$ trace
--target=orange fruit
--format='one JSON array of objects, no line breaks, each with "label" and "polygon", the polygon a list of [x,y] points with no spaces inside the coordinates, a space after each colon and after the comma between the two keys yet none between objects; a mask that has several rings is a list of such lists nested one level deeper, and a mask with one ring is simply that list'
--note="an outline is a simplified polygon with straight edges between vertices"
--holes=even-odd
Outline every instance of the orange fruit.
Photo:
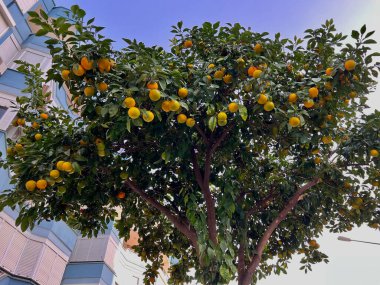
[{"label": "orange fruit", "polygon": [[65,69],[61,71],[61,76],[63,80],[68,81],[69,79],[70,70]]},{"label": "orange fruit", "polygon": [[184,114],[179,114],[177,117],[177,119],[178,123],[182,124],[186,122],[187,120],[187,116]]},{"label": "orange fruit", "polygon": [[225,126],[227,124],[227,120],[218,120],[217,122],[219,126]]},{"label": "orange fruit", "polygon": [[32,128],[37,129],[41,126],[36,122],[33,122],[32,124]]},{"label": "orange fruit", "polygon": [[134,99],[132,97],[128,97],[124,99],[123,103],[123,107],[124,107],[128,108],[135,107],[136,103]]},{"label": "orange fruit", "polygon": [[291,117],[289,120],[289,125],[293,126],[291,127],[296,127],[300,125],[300,119],[297,117]]},{"label": "orange fruit", "polygon": [[143,119],[144,121],[149,123],[149,122],[153,121],[154,117],[154,116],[153,112],[149,111],[145,111],[147,112],[143,113]]},{"label": "orange fruit", "polygon": [[42,190],[46,189],[47,185],[47,181],[43,179],[41,179],[37,181],[36,184],[37,188],[41,190]]},{"label": "orange fruit", "polygon": [[309,246],[314,247],[318,246],[317,245],[317,244],[316,240],[310,240],[309,242]]},{"label": "orange fruit", "polygon": [[370,156],[374,157],[378,157],[379,155],[379,154],[378,150],[374,149],[371,149],[370,152]]},{"label": "orange fruit", "polygon": [[328,121],[332,121],[333,120],[333,116],[331,114],[327,114],[329,115],[326,115],[326,120]]},{"label": "orange fruit", "polygon": [[237,103],[233,102],[228,105],[228,110],[233,113],[237,112],[239,108],[239,105]]},{"label": "orange fruit", "polygon": [[51,178],[56,179],[60,176],[60,174],[59,170],[51,170],[49,174]]},{"label": "orange fruit", "polygon": [[262,72],[262,71],[258,69],[253,72],[253,77],[257,79],[258,78],[261,76]]},{"label": "orange fruit", "polygon": [[258,69],[254,66],[250,66],[252,67],[249,67],[248,71],[247,71],[249,76],[252,77],[253,77],[254,72]]},{"label": "orange fruit", "polygon": [[260,93],[258,100],[257,99],[258,104],[263,105],[268,101],[268,99],[266,95],[262,93],[261,95]]},{"label": "orange fruit", "polygon": [[232,83],[233,79],[232,75],[228,74],[224,76],[223,75],[223,79],[224,83],[228,84]]},{"label": "orange fruit", "polygon": [[226,121],[227,119],[227,114],[224,112],[219,112],[217,116],[217,120],[220,121]]},{"label": "orange fruit", "polygon": [[254,47],[254,51],[257,53],[261,53],[263,50],[263,48],[261,44],[260,43],[256,43],[256,45]]},{"label": "orange fruit", "polygon": [[288,102],[293,103],[295,103],[297,101],[297,97],[298,98],[296,93],[293,93],[289,94],[288,98]]},{"label": "orange fruit", "polygon": [[319,92],[317,88],[315,87],[313,87],[309,89],[309,96],[310,98],[314,98],[318,97]]},{"label": "orange fruit", "polygon": [[147,88],[150,89],[158,89],[158,87],[159,87],[157,82],[155,82],[151,81],[147,83]]},{"label": "orange fruit", "polygon": [[65,161],[58,161],[56,164],[57,169],[62,171],[63,169],[64,171],[63,167],[63,163],[64,165]]},{"label": "orange fruit", "polygon": [[75,75],[80,77],[84,75],[85,73],[85,69],[79,64],[74,64],[72,68],[72,71]]},{"label": "orange fruit", "polygon": [[[73,171],[73,168],[71,163],[69,162],[63,162],[61,167],[63,171],[69,172]],[[58,163],[57,166],[58,170],[59,169],[58,167]]]},{"label": "orange fruit", "polygon": [[81,58],[80,64],[85,70],[89,70],[93,69],[93,60],[90,60],[85,56]]},{"label": "orange fruit", "polygon": [[161,98],[161,94],[159,90],[157,89],[151,89],[149,92],[149,98],[153,101],[157,101]]},{"label": "orange fruit", "polygon": [[351,71],[355,69],[356,65],[356,62],[354,60],[350,59],[348,60],[344,63],[344,66],[347,71]]},{"label": "orange fruit", "polygon": [[111,62],[108,60],[110,59],[102,58],[100,59],[99,59],[97,63],[99,71],[101,72],[99,73],[109,72],[111,68]]},{"label": "orange fruit", "polygon": [[105,92],[108,88],[108,84],[104,82],[102,82],[98,83],[98,87],[97,85],[99,91],[101,92]]},{"label": "orange fruit", "polygon": [[312,100],[308,100],[304,102],[305,109],[306,108],[312,108],[314,105],[314,101]]},{"label": "orange fruit", "polygon": [[178,90],[178,94],[180,98],[186,98],[188,95],[188,90],[185,88],[183,87]]},{"label": "orange fruit", "polygon": [[45,120],[48,119],[48,114],[44,113],[41,113],[40,116],[40,118]]},{"label": "orange fruit", "polygon": [[224,71],[220,70],[216,70],[218,71],[215,71],[214,76],[214,78],[218,79],[222,79],[224,75]]},{"label": "orange fruit", "polygon": [[140,115],[140,110],[136,107],[131,107],[128,111],[128,116],[133,119],[137,119]]},{"label": "orange fruit", "polygon": [[172,100],[170,103],[170,110],[173,111],[178,111],[180,108],[180,103],[176,100]]},{"label": "orange fruit", "polygon": [[212,63],[208,65],[209,70],[210,69],[215,68],[215,64]]},{"label": "orange fruit", "polygon": [[36,187],[36,182],[34,180],[30,180],[26,182],[25,185],[26,189],[29,191],[34,191]]},{"label": "orange fruit", "polygon": [[184,41],[183,47],[184,46],[185,48],[189,48],[193,46],[193,44],[191,40],[188,40]]},{"label": "orange fruit", "polygon": [[349,96],[352,100],[353,99],[357,97],[357,92],[353,91],[352,90],[349,94]]},{"label": "orange fruit", "polygon": [[321,158],[320,157],[316,157],[314,160],[315,164],[320,164],[321,162]]},{"label": "orange fruit", "polygon": [[332,72],[333,72],[334,68],[330,67],[328,68],[327,68],[325,72],[327,76],[331,76]]},{"label": "orange fruit", "polygon": [[37,134],[36,133],[34,137],[36,141],[38,141],[42,139],[42,134],[38,133]]},{"label": "orange fruit", "polygon": [[273,102],[269,101],[265,103],[264,106],[264,110],[268,112],[273,110],[275,106]]},{"label": "orange fruit", "polygon": [[95,93],[95,88],[92,86],[88,86],[84,88],[84,94],[86,97],[90,97],[94,95]]},{"label": "orange fruit", "polygon": [[188,118],[186,121],[186,125],[191,128],[195,125],[195,120],[192,118]]},{"label": "orange fruit", "polygon": [[118,192],[116,196],[116,197],[120,199],[124,199],[126,195],[125,192]]},{"label": "orange fruit", "polygon": [[171,105],[171,101],[165,100],[167,101],[163,101],[161,106],[162,110],[166,112],[170,112]]},{"label": "orange fruit", "polygon": [[333,89],[333,85],[332,82],[326,82],[324,85],[324,87],[328,90],[332,90]]},{"label": "orange fruit", "polygon": [[21,126],[25,125],[25,118],[19,118],[17,119],[17,123],[20,127]]}]

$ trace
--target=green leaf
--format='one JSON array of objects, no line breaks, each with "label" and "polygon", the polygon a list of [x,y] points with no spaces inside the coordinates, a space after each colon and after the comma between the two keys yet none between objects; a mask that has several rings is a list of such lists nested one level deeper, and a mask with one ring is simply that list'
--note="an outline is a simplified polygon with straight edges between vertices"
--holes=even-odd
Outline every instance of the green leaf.
[{"label": "green leaf", "polygon": [[363,25],[360,30],[360,33],[363,35],[366,31],[366,25]]},{"label": "green leaf", "polygon": [[217,121],[217,120],[216,116],[213,116],[209,118],[208,122],[208,126],[211,131],[214,131],[216,127]]},{"label": "green leaf", "polygon": [[109,104],[109,111],[110,117],[113,117],[117,115],[115,114],[117,114],[119,110],[119,106],[115,104],[111,104],[110,106]]},{"label": "green leaf", "polygon": [[351,34],[351,37],[355,39],[359,39],[359,32],[355,30],[353,30]]},{"label": "green leaf", "polygon": [[246,122],[248,115],[247,109],[244,105],[240,104],[239,105],[239,111],[240,115],[244,122],[245,120]]}]

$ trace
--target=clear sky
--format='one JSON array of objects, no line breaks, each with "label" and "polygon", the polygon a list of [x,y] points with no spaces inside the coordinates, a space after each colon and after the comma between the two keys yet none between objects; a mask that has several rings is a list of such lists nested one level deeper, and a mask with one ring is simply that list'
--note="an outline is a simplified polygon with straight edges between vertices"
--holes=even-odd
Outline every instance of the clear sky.
[{"label": "clear sky", "polygon": [[[339,31],[347,34],[353,29],[359,29],[363,24],[367,24],[367,30],[376,30],[375,39],[380,43],[380,0],[320,0],[316,1],[300,0],[275,0],[269,1],[259,0],[220,0],[216,1],[204,0],[185,1],[181,0],[127,0],[56,0],[56,4],[68,7],[74,4],[78,4],[87,11],[88,17],[96,17],[96,24],[106,27],[104,34],[117,41],[115,46],[120,48],[123,44],[121,38],[125,37],[141,41],[148,45],[160,45],[168,48],[170,37],[170,26],[182,20],[185,26],[199,25],[206,21],[213,22],[217,21],[234,23],[236,22],[260,32],[266,31],[272,34],[278,32],[287,37],[302,36],[302,32],[308,28],[316,28],[327,19],[333,18]],[[360,284],[371,285],[380,285],[380,246],[351,243],[345,243],[337,240],[337,234],[330,234],[326,232],[322,238],[318,239],[322,250],[330,256],[330,264],[317,264],[311,273],[305,274],[297,269],[300,267],[297,257],[291,264],[287,275],[273,276],[257,284],[261,285],[276,285],[280,284],[299,285],[356,285]],[[380,242],[380,232],[367,228],[359,228],[345,234],[348,238]],[[370,96],[369,104],[373,108],[380,109],[380,85],[378,90]],[[378,43],[374,48],[380,52],[380,47]]]}]

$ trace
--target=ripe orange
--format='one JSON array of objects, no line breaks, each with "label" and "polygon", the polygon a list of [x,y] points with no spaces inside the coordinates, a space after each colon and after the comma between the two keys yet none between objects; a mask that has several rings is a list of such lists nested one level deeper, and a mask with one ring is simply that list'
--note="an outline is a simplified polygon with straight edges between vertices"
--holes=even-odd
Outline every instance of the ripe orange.
[{"label": "ripe orange", "polygon": [[305,109],[306,108],[312,108],[314,105],[314,101],[312,100],[308,100],[304,102]]},{"label": "ripe orange", "polygon": [[223,76],[223,79],[224,83],[228,84],[232,83],[233,79],[232,75],[230,74],[225,74],[227,75]]},{"label": "ripe orange", "polygon": [[218,120],[217,122],[219,126],[225,126],[227,124],[227,120]]},{"label": "ripe orange", "polygon": [[68,81],[69,79],[70,70],[65,69],[61,71],[61,76],[63,80]]},{"label": "ripe orange", "polygon": [[171,105],[171,101],[165,100],[167,101],[163,101],[161,106],[162,110],[166,112],[170,112]]},{"label": "ripe orange", "polygon": [[137,119],[140,115],[140,110],[136,107],[131,107],[128,111],[128,113],[129,117],[133,119]]},{"label": "ripe orange", "polygon": [[95,88],[92,86],[88,86],[84,88],[84,94],[86,97],[90,97],[94,95],[95,93]]},{"label": "ripe orange", "polygon": [[26,182],[25,185],[26,189],[29,191],[34,191],[36,187],[36,182],[34,180],[30,180]]},{"label": "ripe orange", "polygon": [[254,66],[250,66],[252,67],[249,67],[248,71],[247,71],[249,76],[252,77],[253,77],[254,72],[258,69]]},{"label": "ripe orange", "polygon": [[16,151],[22,151],[23,149],[23,145],[18,143],[16,143],[15,146]]},{"label": "ripe orange", "polygon": [[41,126],[36,122],[33,122],[32,124],[32,128],[37,129]]},{"label": "ripe orange", "polygon": [[264,110],[268,112],[273,110],[275,106],[273,102],[269,101],[265,103],[264,106]]},{"label": "ripe orange", "polygon": [[116,196],[118,197],[116,198],[123,199],[124,199],[126,195],[124,192],[118,192]]},{"label": "ripe orange", "polygon": [[344,66],[347,71],[351,71],[355,69],[356,65],[356,62],[354,60],[350,59],[346,61],[344,65]]},{"label": "ripe orange", "polygon": [[48,119],[48,114],[44,113],[41,113],[40,116],[40,118],[45,120]]},{"label": "ripe orange", "polygon": [[262,93],[261,95],[260,93],[258,100],[257,99],[258,104],[263,105],[268,101],[268,99],[266,95]]},{"label": "ripe orange", "polygon": [[316,240],[310,240],[309,242],[309,246],[314,247],[316,247],[318,243],[317,244]]},{"label": "ripe orange", "polygon": [[36,133],[34,137],[36,141],[38,141],[42,139],[42,134],[38,133],[37,134]]},{"label": "ripe orange", "polygon": [[47,185],[47,181],[43,179],[41,179],[37,181],[36,184],[37,188],[41,190],[42,190],[46,189]]},{"label": "ripe orange", "polygon": [[257,53],[261,53],[263,50],[263,48],[261,44],[259,43],[257,43],[254,47],[254,51]]},{"label": "ripe orange", "polygon": [[327,68],[325,72],[327,76],[331,76],[332,72],[333,72],[334,68],[330,67],[328,68]]},{"label": "ripe orange", "polygon": [[379,154],[378,150],[374,149],[371,149],[370,152],[370,156],[374,157],[378,157],[379,155]]},{"label": "ripe orange", "polygon": [[81,58],[80,64],[85,70],[89,70],[93,69],[93,60],[90,60],[85,56]]},{"label": "ripe orange", "polygon": [[19,118],[17,119],[17,123],[20,127],[21,126],[25,125],[25,118]]},{"label": "ripe orange", "polygon": [[153,121],[154,117],[154,116],[153,112],[149,111],[145,111],[147,112],[143,113],[143,119],[144,121],[149,123],[149,122]]},{"label": "ripe orange", "polygon": [[332,82],[326,82],[324,85],[324,86],[326,89],[327,90],[332,90],[333,89],[333,85]]},{"label": "ripe orange", "polygon": [[63,163],[64,165],[65,161],[58,161],[56,164],[57,169],[62,171],[63,169],[64,171],[63,167]]},{"label": "ripe orange", "polygon": [[149,98],[153,101],[158,101],[161,97],[160,91],[157,89],[151,89],[149,92]]},{"label": "ripe orange", "polygon": [[60,176],[60,172],[57,170],[51,170],[49,174],[51,178],[56,179]]},{"label": "ripe orange", "polygon": [[102,82],[98,83],[98,87],[97,85],[99,91],[101,92],[105,92],[108,88],[108,84],[104,82]]},{"label": "ripe orange", "polygon": [[100,59],[99,59],[97,63],[99,71],[101,72],[99,73],[109,72],[111,68],[111,62],[108,60],[110,59],[102,58]]},{"label": "ripe orange", "polygon": [[214,78],[218,79],[222,79],[224,75],[224,71],[220,70],[216,70],[218,71],[215,71],[214,76]]},{"label": "ripe orange", "polygon": [[179,114],[177,117],[177,119],[178,123],[182,124],[186,122],[187,118],[188,117],[184,114]]},{"label": "ripe orange", "polygon": [[316,157],[314,160],[315,164],[320,164],[321,162],[321,158],[320,157]]},{"label": "ripe orange", "polygon": [[333,116],[331,114],[327,114],[329,115],[326,115],[326,120],[328,121],[332,121],[333,120]]},{"label": "ripe orange", "polygon": [[[73,168],[71,163],[69,162],[63,162],[61,167],[63,171],[69,172],[73,171]],[[57,166],[58,170],[59,169],[58,167],[58,163]]]},{"label": "ripe orange", "polygon": [[180,103],[176,100],[172,100],[170,103],[170,110],[173,111],[178,111],[180,108]]},{"label": "ripe orange", "polygon": [[135,107],[136,103],[134,99],[132,97],[128,97],[124,99],[123,103],[123,107],[130,108]]},{"label": "ripe orange", "polygon": [[317,88],[315,87],[313,87],[309,89],[309,96],[310,98],[314,98],[318,97],[319,92]]},{"label": "ripe orange", "polygon": [[158,87],[159,87],[157,82],[155,82],[151,81],[147,83],[147,88],[150,89],[158,89]]},{"label": "ripe orange", "polygon": [[227,114],[224,112],[219,112],[217,116],[217,120],[219,121],[223,121],[227,120]]},{"label": "ripe orange", "polygon": [[297,97],[298,98],[296,93],[293,93],[289,94],[288,98],[288,102],[293,103],[295,103],[297,101]]},{"label": "ripe orange", "polygon": [[72,71],[75,75],[80,77],[84,75],[85,73],[85,69],[79,64],[74,64],[72,68]]},{"label": "ripe orange", "polygon": [[233,102],[228,105],[228,110],[233,113],[237,112],[239,108],[239,105],[237,103]]},{"label": "ripe orange", "polygon": [[189,48],[193,46],[193,44],[191,40],[186,40],[183,45],[185,48]]},{"label": "ripe orange", "polygon": [[357,92],[353,91],[352,90],[349,94],[349,96],[352,100],[353,99],[357,97]]},{"label": "ripe orange", "polygon": [[186,125],[191,128],[195,125],[195,120],[192,118],[188,118],[186,121]]},{"label": "ripe orange", "polygon": [[296,127],[300,125],[300,119],[297,117],[291,117],[289,120],[289,125],[293,126],[291,127]]},{"label": "ripe orange", "polygon": [[258,69],[253,72],[253,77],[257,79],[258,78],[261,76],[262,72],[262,71]]},{"label": "ripe orange", "polygon": [[210,69],[215,68],[215,64],[211,63],[208,65],[209,70]]},{"label": "ripe orange", "polygon": [[188,90],[185,88],[183,87],[178,90],[178,94],[180,98],[186,98],[188,95]]}]

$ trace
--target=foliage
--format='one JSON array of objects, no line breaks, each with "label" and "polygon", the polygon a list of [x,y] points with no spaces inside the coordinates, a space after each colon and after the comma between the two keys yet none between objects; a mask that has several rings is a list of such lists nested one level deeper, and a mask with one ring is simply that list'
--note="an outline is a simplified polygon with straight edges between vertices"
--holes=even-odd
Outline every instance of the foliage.
[{"label": "foliage", "polygon": [[[23,63],[19,69],[27,74],[30,97],[18,98],[18,118],[25,119],[25,124],[14,123],[23,129],[23,136],[16,142],[9,141],[8,158],[1,164],[14,172],[12,183],[16,187],[0,196],[0,207],[19,205],[21,210],[17,222],[24,230],[43,220],[63,220],[86,236],[96,235],[121,213],[116,225],[121,237],[128,238],[131,228],[139,233],[139,245],[134,248],[142,259],[151,261],[146,272],[145,284],[152,283],[162,262],[162,254],[176,258],[179,262],[171,267],[170,283],[177,284],[192,280],[188,269],[195,268],[195,279],[204,284],[226,284],[237,277],[239,284],[250,284],[270,274],[286,272],[287,264],[295,253],[301,254],[304,271],[311,270],[311,264],[328,260],[315,240],[325,227],[334,232],[344,232],[365,223],[378,230],[380,221],[379,199],[380,161],[376,153],[380,148],[380,112],[368,114],[367,97],[374,88],[379,65],[371,63],[378,53],[371,53],[369,45],[375,43],[365,26],[351,34],[355,44],[343,43],[347,37],[336,31],[331,19],[316,30],[306,30],[303,38],[286,39],[277,34],[272,38],[266,33],[256,33],[237,24],[222,26],[205,22],[201,27],[183,28],[181,21],[173,29],[174,36],[170,52],[156,46],[148,47],[134,40],[124,39],[128,46],[120,51],[112,50],[112,41],[98,33],[103,29],[92,24],[94,19],[84,22],[85,11],[73,5],[70,20],[64,18],[50,19],[43,13],[30,12],[31,20],[42,28],[37,35],[54,34],[46,42],[53,57],[53,64],[44,82],[54,81],[69,88],[75,118],[51,104],[42,89],[41,74],[36,67]],[[27,191],[25,185],[28,180],[47,180],[48,186],[43,190]],[[58,168],[61,177],[55,178],[49,175],[50,171]],[[159,100],[150,92],[159,90]],[[147,120],[150,110],[154,116],[153,121]],[[35,139],[38,132],[43,139]]]}]

